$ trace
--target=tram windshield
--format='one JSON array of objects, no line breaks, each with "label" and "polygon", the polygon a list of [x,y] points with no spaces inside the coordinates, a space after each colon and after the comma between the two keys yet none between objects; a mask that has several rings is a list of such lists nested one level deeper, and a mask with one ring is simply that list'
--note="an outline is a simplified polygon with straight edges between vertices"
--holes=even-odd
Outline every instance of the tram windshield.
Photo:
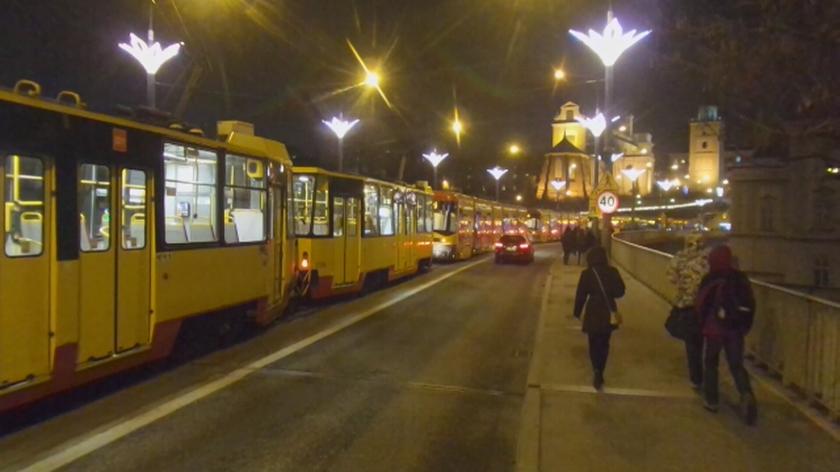
[{"label": "tram windshield", "polygon": [[458,207],[456,203],[446,202],[435,202],[434,207],[434,231],[446,235],[450,235],[456,233],[458,230]]}]

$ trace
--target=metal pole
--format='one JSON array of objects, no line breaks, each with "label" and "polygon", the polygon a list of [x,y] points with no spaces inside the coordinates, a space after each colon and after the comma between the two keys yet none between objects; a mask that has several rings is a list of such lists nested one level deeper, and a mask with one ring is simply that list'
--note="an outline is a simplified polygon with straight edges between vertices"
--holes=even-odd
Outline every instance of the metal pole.
[{"label": "metal pole", "polygon": [[437,168],[438,167],[433,165],[433,189],[437,189],[438,187],[438,183]]},{"label": "metal pole", "polygon": [[500,200],[500,180],[498,179],[496,179],[496,201],[499,202]]},{"label": "metal pole", "polygon": [[[156,107],[156,91],[155,74],[147,73],[147,105],[154,110]],[[150,2],[149,17],[149,25],[147,33],[148,43],[151,47],[154,41],[154,1]]]},{"label": "metal pole", "polygon": [[[612,117],[611,107],[612,101],[613,69],[610,65],[605,68],[605,104],[606,128],[604,131],[604,138],[603,147],[605,155],[612,151],[612,131],[611,133]],[[609,255],[611,241],[610,237],[611,215],[605,214],[603,218],[603,231],[601,231],[601,237],[602,245]],[[605,160],[606,171],[611,174],[613,171],[613,164],[610,158]],[[609,17],[613,16],[610,10]]]},{"label": "metal pole", "polygon": [[343,139],[339,137],[338,142],[338,170],[339,172],[343,172]]}]

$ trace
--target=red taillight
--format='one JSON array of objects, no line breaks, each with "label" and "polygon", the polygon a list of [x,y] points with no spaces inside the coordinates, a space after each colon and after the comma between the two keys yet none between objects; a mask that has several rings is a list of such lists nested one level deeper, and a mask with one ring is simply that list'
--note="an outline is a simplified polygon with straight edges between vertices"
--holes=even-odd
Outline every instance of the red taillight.
[{"label": "red taillight", "polygon": [[527,249],[531,246],[527,243],[522,243],[524,244],[520,244],[519,247],[521,249]]}]

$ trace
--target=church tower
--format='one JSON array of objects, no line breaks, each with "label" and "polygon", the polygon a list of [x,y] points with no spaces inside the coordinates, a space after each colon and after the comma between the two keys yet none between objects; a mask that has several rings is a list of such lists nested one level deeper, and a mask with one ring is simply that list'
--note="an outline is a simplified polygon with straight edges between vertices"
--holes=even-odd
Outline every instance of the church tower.
[{"label": "church tower", "polygon": [[579,105],[573,102],[567,102],[561,107],[560,111],[555,117],[552,126],[553,131],[552,136],[552,147],[556,146],[565,139],[569,141],[572,145],[581,150],[587,150],[587,133],[585,127],[576,120],[582,118]]},{"label": "church tower", "polygon": [[718,114],[717,106],[704,106],[699,109],[697,118],[690,123],[689,161],[690,187],[697,191],[701,191],[718,186],[722,178],[724,151],[724,125]]}]

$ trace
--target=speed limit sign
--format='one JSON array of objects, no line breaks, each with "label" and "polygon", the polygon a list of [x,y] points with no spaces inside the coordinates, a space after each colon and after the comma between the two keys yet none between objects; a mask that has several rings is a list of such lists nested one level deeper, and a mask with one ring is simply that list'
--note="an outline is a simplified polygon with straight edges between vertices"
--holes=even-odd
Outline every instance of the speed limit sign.
[{"label": "speed limit sign", "polygon": [[615,193],[608,191],[598,194],[597,201],[598,207],[601,212],[605,214],[611,214],[615,212],[619,207],[619,198]]}]

